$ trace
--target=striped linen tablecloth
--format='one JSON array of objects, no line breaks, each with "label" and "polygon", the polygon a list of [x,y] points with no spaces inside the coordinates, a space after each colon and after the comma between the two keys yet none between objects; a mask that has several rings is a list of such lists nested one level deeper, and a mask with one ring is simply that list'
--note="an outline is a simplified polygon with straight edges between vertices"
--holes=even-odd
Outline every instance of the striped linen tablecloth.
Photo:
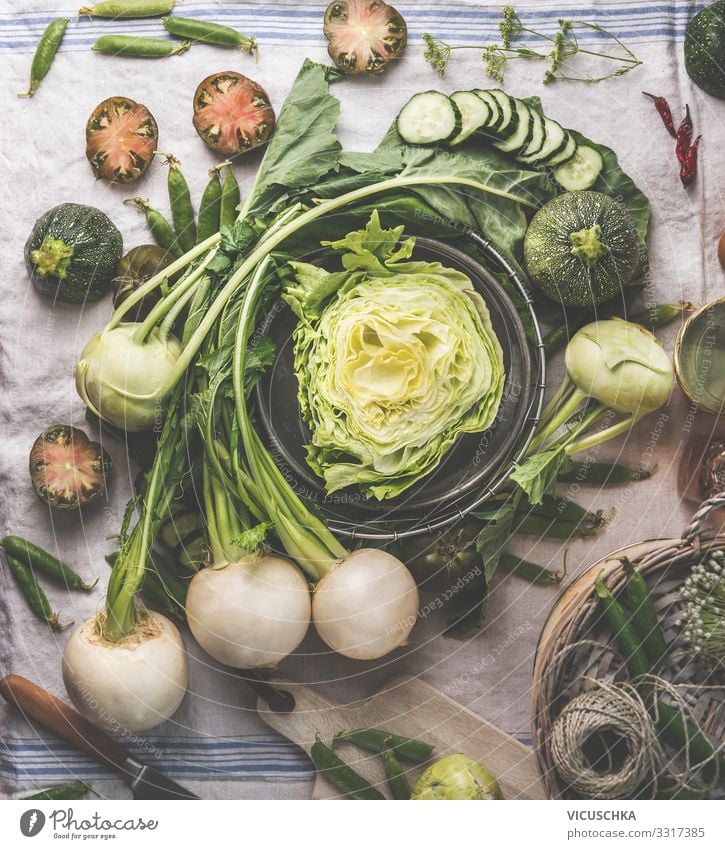
[{"label": "striped linen tablecloth", "polygon": [[[118,445],[108,444],[116,470],[107,506],[79,517],[51,515],[34,497],[27,474],[28,449],[43,426],[60,421],[84,427],[83,409],[72,384],[73,366],[85,341],[105,323],[110,312],[109,299],[82,308],[52,303],[38,296],[27,279],[22,248],[35,220],[48,208],[68,200],[102,208],[122,230],[126,248],[149,241],[142,217],[121,200],[138,193],[165,207],[165,169],[154,166],[141,184],[125,188],[94,181],[84,154],[84,124],[93,107],[107,96],[124,95],[145,103],[159,120],[161,148],[179,157],[197,200],[216,161],[191,128],[191,97],[198,82],[212,72],[234,68],[259,80],[279,107],[305,57],[328,62],[321,26],[324,3],[289,0],[262,2],[178,0],[175,13],[229,24],[259,38],[260,64],[237,52],[197,44],[185,55],[155,62],[93,55],[89,47],[101,33],[162,34],[159,19],[125,21],[75,20],[76,6],[65,0],[5,0],[0,5],[0,76],[3,92],[0,278],[4,292],[0,317],[2,436],[0,443],[0,530],[27,536],[76,565],[84,576],[102,579],[91,596],[50,589],[53,606],[78,623],[99,609],[108,568],[102,558],[111,547],[105,538],[117,532],[135,473]],[[723,277],[714,257],[714,241],[724,227],[722,123],[725,105],[693,88],[683,71],[682,42],[685,24],[699,5],[685,2],[562,2],[516,4],[521,18],[536,28],[551,33],[562,16],[600,23],[626,42],[645,63],[631,74],[592,86],[566,82],[544,87],[540,62],[513,62],[506,81],[507,91],[520,96],[538,94],[550,116],[617,150],[623,165],[653,201],[649,302],[700,301],[722,290]],[[282,664],[284,673],[309,682],[340,702],[362,699],[395,673],[415,673],[519,739],[529,740],[531,669],[537,638],[554,596],[550,590],[499,577],[489,608],[489,620],[483,632],[463,642],[439,636],[446,616],[435,608],[418,624],[410,647],[377,664],[351,663],[325,653],[312,633],[297,654]],[[186,633],[191,675],[189,693],[174,719],[128,746],[206,798],[301,798],[310,793],[311,767],[303,753],[265,728],[255,714],[253,694],[203,654]],[[407,98],[416,91],[437,87],[445,91],[489,85],[477,51],[460,51],[441,81],[423,59],[422,33],[430,32],[456,45],[496,41],[499,3],[457,0],[450,2],[397,2],[409,26],[410,41],[404,60],[380,77],[348,79],[334,88],[342,103],[341,138],[348,148],[372,149]],[[677,455],[687,435],[685,399],[676,391],[669,407],[624,442],[611,445],[601,456],[659,469],[648,482],[613,491],[580,490],[577,500],[619,510],[603,534],[569,545],[569,565],[576,573],[611,549],[639,540],[679,532],[688,514],[675,489]],[[103,768],[29,725],[5,704],[0,705],[0,797],[12,798],[77,775],[111,798],[124,798],[128,791]],[[51,632],[31,616],[4,564],[0,576],[0,672],[22,674],[64,698],[59,663],[68,634]],[[669,96],[677,111],[688,101],[703,139],[700,176],[688,193],[680,186],[669,141],[642,89]],[[51,72],[32,101],[14,97],[26,88],[33,50],[48,20],[59,15],[73,18]],[[550,541],[523,540],[516,550],[530,559],[560,567],[564,548]],[[241,183],[249,184],[259,158],[249,157],[235,166]],[[554,386],[560,373],[559,361],[552,365]]]}]

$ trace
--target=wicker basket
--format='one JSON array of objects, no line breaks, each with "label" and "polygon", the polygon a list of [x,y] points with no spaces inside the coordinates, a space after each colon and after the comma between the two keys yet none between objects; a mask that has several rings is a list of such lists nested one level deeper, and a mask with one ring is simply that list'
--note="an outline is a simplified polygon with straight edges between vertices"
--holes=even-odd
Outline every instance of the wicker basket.
[{"label": "wicker basket", "polygon": [[548,617],[539,640],[534,667],[533,694],[533,739],[543,780],[551,798],[578,798],[557,775],[548,743],[553,722],[565,704],[576,696],[592,687],[591,679],[610,682],[627,680],[626,668],[601,614],[594,591],[594,581],[599,574],[615,595],[623,588],[626,577],[620,558],[627,557],[646,578],[675,665],[669,678],[676,684],[694,684],[682,693],[701,725],[715,739],[722,739],[725,731],[725,681],[708,679],[709,688],[705,689],[693,686],[702,682],[702,675],[690,660],[690,653],[676,623],[682,610],[679,590],[690,571],[693,559],[712,550],[725,548],[725,533],[716,533],[707,527],[707,519],[711,511],[725,505],[725,492],[702,504],[681,538],[651,540],[618,550],[593,565],[564,590]]}]

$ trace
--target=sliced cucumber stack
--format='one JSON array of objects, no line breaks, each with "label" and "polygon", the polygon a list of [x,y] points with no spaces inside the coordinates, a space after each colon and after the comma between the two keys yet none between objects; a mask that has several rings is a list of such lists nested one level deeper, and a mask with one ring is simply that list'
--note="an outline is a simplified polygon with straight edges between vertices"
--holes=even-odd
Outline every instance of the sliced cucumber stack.
[{"label": "sliced cucumber stack", "polygon": [[499,150],[514,157],[517,161],[529,167],[553,169],[554,178],[567,191],[586,190],[593,186],[604,167],[604,162],[598,151],[591,147],[578,145],[571,133],[554,120],[546,116],[525,101],[508,95],[500,89],[477,89],[470,91],[456,91],[449,97],[439,92],[429,91],[416,95],[408,102],[399,115],[397,125],[400,136],[409,144],[430,144],[444,142],[454,147],[473,137],[486,138]]},{"label": "sliced cucumber stack", "polygon": [[567,191],[577,191],[590,189],[596,182],[604,166],[603,158],[599,152],[592,147],[579,145],[573,157],[563,164],[558,166],[554,170],[554,176],[558,183]]},{"label": "sliced cucumber stack", "polygon": [[480,98],[473,91],[456,91],[449,97],[457,107],[461,115],[462,125],[460,132],[448,142],[454,146],[461,143],[478,131],[487,127],[492,116],[491,109],[487,102]]},{"label": "sliced cucumber stack", "polygon": [[398,114],[397,125],[398,131],[403,140],[410,144],[429,144],[447,141],[459,135],[462,125],[461,113],[452,99],[437,91],[428,91],[414,95]]}]

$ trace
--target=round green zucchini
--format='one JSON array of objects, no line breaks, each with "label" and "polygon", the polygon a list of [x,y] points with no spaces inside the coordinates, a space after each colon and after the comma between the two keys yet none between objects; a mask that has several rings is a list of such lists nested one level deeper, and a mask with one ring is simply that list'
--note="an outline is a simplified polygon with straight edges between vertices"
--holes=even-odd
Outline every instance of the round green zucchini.
[{"label": "round green zucchini", "polygon": [[725,98],[725,0],[718,0],[693,17],[687,25],[684,46],[685,65],[687,73],[695,84],[707,93],[719,98]]}]

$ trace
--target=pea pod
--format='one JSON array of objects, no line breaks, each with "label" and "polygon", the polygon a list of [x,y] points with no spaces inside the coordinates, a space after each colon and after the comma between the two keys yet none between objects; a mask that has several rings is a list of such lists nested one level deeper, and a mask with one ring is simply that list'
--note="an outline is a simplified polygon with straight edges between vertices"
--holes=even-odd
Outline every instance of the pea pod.
[{"label": "pea pod", "polygon": [[600,605],[612,631],[614,638],[621,648],[628,667],[635,676],[642,676],[651,673],[651,666],[643,649],[639,638],[624,609],[614,597],[609,589],[599,576],[595,583],[595,592]]},{"label": "pea pod", "polygon": [[0,540],[0,547],[4,548],[7,553],[31,569],[42,573],[57,584],[90,592],[98,584],[98,579],[91,584],[86,584],[72,568],[30,541],[14,535],[9,535]]},{"label": "pea pod", "polygon": [[196,41],[222,46],[238,47],[245,53],[253,53],[258,60],[258,46],[254,37],[247,36],[232,28],[211,22],[190,18],[171,16],[163,18],[163,24],[167,31],[173,35]]},{"label": "pea pod", "polygon": [[381,793],[340,758],[333,750],[318,739],[311,748],[310,754],[318,772],[330,780],[337,788],[341,790],[346,798],[358,800],[382,800],[386,797]]},{"label": "pea pod", "polygon": [[237,209],[240,203],[241,198],[239,185],[230,165],[225,176],[222,187],[221,207],[220,216],[220,226],[223,227],[231,225],[236,221],[238,214]]},{"label": "pea pod", "polygon": [[624,558],[623,564],[627,577],[624,591],[627,604],[632,615],[632,623],[639,636],[648,659],[655,669],[663,665],[671,665],[668,648],[664,638],[655,607],[647,585],[642,575],[631,563],[628,559]]},{"label": "pea pod", "polygon": [[53,613],[46,595],[38,583],[32,571],[6,551],[6,559],[9,567],[16,579],[28,602],[30,607],[37,617],[48,624],[52,630],[61,631],[73,625],[73,621],[63,625],[59,623],[58,614]]},{"label": "pea pod", "polygon": [[394,751],[397,756],[413,763],[423,763],[430,758],[436,746],[420,740],[393,734],[382,729],[374,728],[342,731],[335,735],[335,741],[349,742],[366,751],[380,755],[386,748]]},{"label": "pea pod", "polygon": [[218,166],[209,171],[210,180],[203,193],[200,204],[197,228],[197,245],[219,231],[220,227],[222,184]]},{"label": "pea pod", "polygon": [[67,800],[80,799],[89,793],[97,796],[98,795],[90,785],[82,781],[78,781],[68,784],[56,785],[40,792],[21,798],[26,801],[35,800]]},{"label": "pea pod", "polygon": [[31,67],[29,90],[25,93],[19,93],[18,97],[32,97],[49,71],[64,36],[69,20],[68,18],[59,18],[50,22],[44,31],[36,48]]},{"label": "pea pod", "polygon": [[98,38],[91,50],[107,55],[143,58],[165,58],[174,55],[179,55],[187,51],[190,45],[189,41],[178,43],[167,40],[148,37],[123,35],[105,35]]},{"label": "pea pod", "polygon": [[173,229],[171,225],[161,212],[151,207],[147,201],[139,197],[129,198],[123,201],[127,204],[135,204],[139,209],[144,210],[151,234],[158,245],[169,251],[176,257],[181,256],[181,252]]},{"label": "pea pod", "polygon": [[180,167],[180,161],[171,154],[156,151],[157,154],[165,158],[165,162],[169,167],[167,185],[170,206],[177,244],[183,254],[195,247],[197,239],[195,216],[189,187]]},{"label": "pea pod", "polygon": [[545,567],[533,562],[522,559],[508,552],[504,551],[500,556],[499,563],[503,569],[520,577],[532,583],[542,585],[559,584],[564,577],[564,573],[550,570]]},{"label": "pea pod", "polygon": [[411,789],[404,771],[398,759],[392,750],[385,748],[381,755],[385,772],[388,787],[394,800],[410,800],[411,796]]},{"label": "pea pod", "polygon": [[91,6],[85,6],[81,7],[78,14],[82,16],[109,18],[138,18],[156,16],[168,14],[173,9],[175,0],[103,0]]}]

